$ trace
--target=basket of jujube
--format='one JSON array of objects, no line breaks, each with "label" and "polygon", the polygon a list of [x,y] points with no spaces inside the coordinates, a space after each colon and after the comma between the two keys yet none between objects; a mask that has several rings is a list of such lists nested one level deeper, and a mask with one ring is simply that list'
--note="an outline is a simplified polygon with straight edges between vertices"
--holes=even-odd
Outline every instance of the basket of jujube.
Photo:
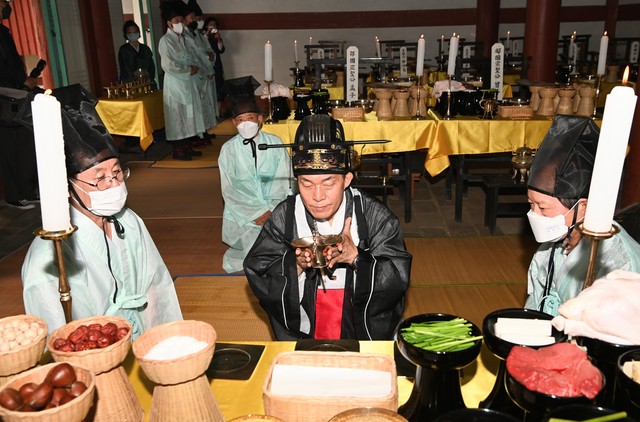
[{"label": "basket of jujube", "polygon": [[94,374],[88,369],[66,363],[52,363],[43,366],[39,366],[14,377],[0,388],[0,416],[5,422],[22,421],[67,422],[80,421],[85,419],[93,403],[96,383]]},{"label": "basket of jujube", "polygon": [[98,374],[108,371],[121,364],[128,352],[131,344],[131,323],[123,318],[115,316],[97,316],[73,321],[55,330],[49,337],[47,341],[47,347],[55,361],[73,363],[87,368]]}]

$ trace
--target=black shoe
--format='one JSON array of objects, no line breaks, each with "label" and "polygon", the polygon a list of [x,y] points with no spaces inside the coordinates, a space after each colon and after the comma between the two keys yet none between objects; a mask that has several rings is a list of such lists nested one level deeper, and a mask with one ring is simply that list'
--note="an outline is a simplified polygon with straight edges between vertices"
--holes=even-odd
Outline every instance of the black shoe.
[{"label": "black shoe", "polygon": [[26,199],[20,199],[22,200],[14,201],[7,201],[7,204],[11,207],[23,210],[27,210],[35,208],[35,205],[31,203]]},{"label": "black shoe", "polygon": [[188,161],[192,160],[192,157],[186,152],[185,148],[175,148],[172,155],[173,159],[179,160]]},{"label": "black shoe", "polygon": [[203,138],[205,141],[209,141],[213,139],[216,139],[216,135],[215,134],[211,134],[207,132],[204,132],[203,137]]},{"label": "black shoe", "polygon": [[201,151],[197,151],[192,148],[189,146],[188,146],[184,148],[185,155],[186,154],[192,157],[198,157],[202,156],[202,152]]},{"label": "black shoe", "polygon": [[206,142],[208,141],[202,139],[198,139],[190,142],[189,145],[192,149],[195,148],[204,148],[211,144],[211,141]]}]

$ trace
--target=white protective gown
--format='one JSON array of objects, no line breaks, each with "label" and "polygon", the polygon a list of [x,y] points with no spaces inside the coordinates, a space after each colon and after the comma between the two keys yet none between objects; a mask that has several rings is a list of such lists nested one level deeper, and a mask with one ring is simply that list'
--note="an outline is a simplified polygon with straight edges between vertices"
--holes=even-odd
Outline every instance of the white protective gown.
[{"label": "white protective gown", "polygon": [[[166,137],[167,141],[177,141],[197,135],[197,126],[196,115],[200,116],[200,122],[202,122],[199,96],[194,96],[194,91],[192,87],[191,65],[197,66],[186,47],[184,36],[178,35],[168,28],[166,33],[160,39],[158,49],[161,61],[161,66],[164,71],[163,93],[165,128]],[[201,127],[205,126],[201,123]]]},{"label": "white protective gown", "polygon": [[[128,319],[133,325],[133,339],[145,330],[159,324],[182,319],[181,310],[171,276],[142,220],[132,211],[126,208],[115,216],[125,229],[122,239],[117,236],[112,225],[112,239],[107,238],[113,274],[117,280],[117,287],[109,269],[104,232],[91,220],[71,206],[71,222],[79,229],[62,243],[65,268],[71,290],[73,319],[77,319],[101,315],[116,315]],[[55,261],[54,242],[36,237],[32,243],[26,256],[22,269],[23,295],[26,312],[45,319],[50,333],[66,323],[59,299],[58,284],[58,270]]]},{"label": "white protective gown", "polygon": [[196,43],[202,53],[202,65],[205,70],[204,74],[208,77],[201,78],[202,84],[202,88],[199,92],[201,100],[203,113],[203,118],[206,131],[207,130],[217,125],[217,96],[215,84],[215,76],[214,61],[209,61],[209,52],[215,55],[206,37],[200,31],[196,31],[194,35]]},{"label": "white protective gown", "polygon": [[[256,147],[257,168],[252,155],[251,145],[243,145],[243,139],[239,134],[223,144],[218,162],[220,171],[221,187],[224,203],[222,239],[229,247],[223,257],[223,268],[229,273],[243,270],[243,260],[252,246],[261,230],[261,226],[256,225],[253,221],[268,211],[272,211],[278,203],[285,199],[290,189],[291,167],[287,150],[282,148],[260,150]],[[277,136],[260,131],[254,140],[257,146],[262,143],[271,144],[283,144]]]},{"label": "white protective gown", "polygon": [[[539,309],[544,297],[544,289],[549,267],[549,258],[554,245],[550,242],[543,243],[534,255],[528,271],[528,297],[525,304],[525,308],[540,310],[554,316],[558,314],[558,307],[566,301],[575,297],[581,292],[587,272],[591,243],[588,238],[583,238],[569,254],[565,254],[563,248],[559,246],[555,249],[554,260],[554,274],[549,294],[544,302],[544,308]],[[612,237],[601,241],[598,250],[595,279],[603,278],[612,271],[618,269],[636,272],[640,271],[640,245],[620,226],[620,232]]]}]

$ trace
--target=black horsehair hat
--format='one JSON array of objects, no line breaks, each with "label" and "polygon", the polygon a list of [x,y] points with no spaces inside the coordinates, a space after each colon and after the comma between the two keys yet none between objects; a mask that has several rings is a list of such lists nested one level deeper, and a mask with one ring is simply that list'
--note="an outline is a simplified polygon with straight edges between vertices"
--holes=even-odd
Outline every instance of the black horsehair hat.
[{"label": "black horsehair hat", "polygon": [[233,117],[246,113],[259,113],[260,111],[255,98],[255,91],[260,85],[258,81],[252,76],[245,76],[241,77],[225,80],[225,87],[231,99],[231,109]]},{"label": "black horsehair hat", "polygon": [[327,174],[345,174],[355,170],[356,155],[352,145],[359,144],[388,143],[388,140],[346,141],[342,123],[328,115],[319,114],[307,116],[302,120],[296,132],[294,144],[278,144],[274,145],[260,144],[259,149],[275,148],[279,147],[292,148],[291,152],[293,172],[296,177],[300,175]]},{"label": "black horsehair hat", "polygon": [[[53,89],[52,95],[60,102],[66,166],[68,176],[73,176],[111,158],[118,158],[117,147],[97,112],[95,106],[98,102],[97,98],[79,84]],[[28,127],[33,127],[31,108],[24,106],[20,111],[18,118],[20,123]]]},{"label": "black horsehair hat", "polygon": [[576,199],[588,197],[600,130],[591,118],[565,115],[557,115],[537,151],[531,167],[527,187],[547,195],[563,199]]}]

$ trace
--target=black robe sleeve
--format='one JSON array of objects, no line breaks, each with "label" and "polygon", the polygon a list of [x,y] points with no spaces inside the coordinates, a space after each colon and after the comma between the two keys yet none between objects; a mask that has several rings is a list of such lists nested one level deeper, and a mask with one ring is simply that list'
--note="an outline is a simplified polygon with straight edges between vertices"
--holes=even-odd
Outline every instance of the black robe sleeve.
[{"label": "black robe sleeve", "polygon": [[[366,340],[391,339],[396,326],[401,319],[404,306],[404,295],[409,284],[411,261],[412,257],[406,250],[398,221],[394,214],[380,202],[367,196],[362,196],[364,221],[357,224],[366,224],[369,234],[368,243],[361,239],[356,270],[349,271],[345,288],[342,337]],[[266,223],[244,262],[244,267],[251,288],[269,317],[274,334],[278,340],[292,340],[314,336],[315,283],[308,276],[305,282],[303,298],[299,295],[295,248],[289,245],[295,234],[289,239],[285,234],[287,219],[294,214],[288,212],[294,201],[285,201],[276,208]],[[311,322],[311,332],[307,334],[300,331],[300,308],[302,304]]]}]

